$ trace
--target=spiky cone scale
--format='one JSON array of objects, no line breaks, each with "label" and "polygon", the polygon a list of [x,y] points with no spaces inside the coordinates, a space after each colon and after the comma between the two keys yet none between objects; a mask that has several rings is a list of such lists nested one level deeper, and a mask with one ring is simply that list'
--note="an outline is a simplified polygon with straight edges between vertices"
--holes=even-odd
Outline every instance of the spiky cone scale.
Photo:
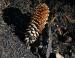
[{"label": "spiky cone scale", "polygon": [[49,13],[49,9],[47,5],[45,4],[41,4],[36,7],[32,17],[33,20],[31,20],[36,22],[36,25],[38,25],[39,33],[41,33],[44,28],[46,23],[48,19]]},{"label": "spiky cone scale", "polygon": [[[33,13],[32,17],[31,18],[31,22],[29,24],[28,28],[26,30],[28,31],[25,33],[27,36],[25,38],[26,43],[29,44],[31,44],[35,42],[39,35],[39,33],[40,35],[45,27],[45,25],[47,22],[49,14],[49,10],[48,6],[44,3],[42,4],[40,4],[36,7],[34,12]],[[27,35],[27,34],[28,34],[29,35]],[[27,38],[27,39],[26,40],[26,38]],[[29,46],[30,45],[28,45],[28,46]]]}]

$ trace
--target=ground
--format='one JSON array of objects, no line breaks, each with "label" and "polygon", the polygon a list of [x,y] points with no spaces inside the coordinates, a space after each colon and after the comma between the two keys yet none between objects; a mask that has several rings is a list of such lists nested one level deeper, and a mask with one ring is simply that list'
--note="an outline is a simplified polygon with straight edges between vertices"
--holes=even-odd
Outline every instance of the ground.
[{"label": "ground", "polygon": [[[40,3],[44,3],[43,2],[47,4],[49,7],[51,12],[54,11],[52,12],[57,12],[56,14],[54,15],[58,14],[59,11],[60,13],[61,11],[58,10],[58,8],[63,10],[62,11],[63,14],[64,13],[72,19],[73,17],[73,20],[75,16],[73,15],[75,15],[74,8],[75,10],[75,5],[73,4],[75,4],[74,0],[73,1],[67,0],[61,0],[59,3],[58,0],[57,1],[55,0],[56,1],[52,0],[0,0],[0,58],[37,58],[29,51],[31,50],[26,49],[25,44],[19,39],[22,39],[18,36],[13,32],[12,33],[13,29],[12,31],[13,26],[12,29],[10,24],[12,23],[8,24],[10,21],[8,23],[3,19],[2,14],[3,13],[2,10],[7,8],[7,7],[11,8],[10,7],[19,9],[21,11],[21,15],[27,14],[25,15],[32,16],[29,14],[32,14],[34,9],[36,6],[37,5]],[[16,21],[16,24],[18,21],[20,20]]]}]

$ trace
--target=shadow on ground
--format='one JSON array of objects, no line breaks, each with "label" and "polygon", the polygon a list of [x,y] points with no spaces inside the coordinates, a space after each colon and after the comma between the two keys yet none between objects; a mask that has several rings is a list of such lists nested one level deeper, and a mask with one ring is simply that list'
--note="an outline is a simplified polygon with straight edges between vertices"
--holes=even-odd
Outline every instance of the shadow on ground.
[{"label": "shadow on ground", "polygon": [[26,31],[25,30],[27,26],[30,21],[30,13],[25,14],[21,14],[23,13],[17,8],[9,7],[11,8],[7,8],[3,10],[3,16],[2,16],[5,23],[7,23],[8,26],[11,25],[15,26],[14,27],[14,31],[15,35],[17,35],[22,42],[24,39],[24,34]]}]

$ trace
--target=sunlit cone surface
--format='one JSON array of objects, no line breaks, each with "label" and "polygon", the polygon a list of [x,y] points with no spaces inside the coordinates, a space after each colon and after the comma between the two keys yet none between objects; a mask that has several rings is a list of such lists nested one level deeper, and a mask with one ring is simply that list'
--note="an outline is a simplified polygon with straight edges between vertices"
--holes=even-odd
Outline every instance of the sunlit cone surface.
[{"label": "sunlit cone surface", "polygon": [[[45,4],[40,4],[35,8],[35,12],[34,10],[33,14],[31,18],[31,21],[27,29],[26,28],[27,32],[25,36],[26,36],[26,40],[25,38],[27,44],[27,42],[33,43],[34,41],[35,43],[36,38],[38,37],[41,32],[42,34],[42,32],[45,27],[45,25],[47,22],[49,14],[49,9],[47,5]],[[28,35],[27,36],[27,34],[28,34]]]}]

